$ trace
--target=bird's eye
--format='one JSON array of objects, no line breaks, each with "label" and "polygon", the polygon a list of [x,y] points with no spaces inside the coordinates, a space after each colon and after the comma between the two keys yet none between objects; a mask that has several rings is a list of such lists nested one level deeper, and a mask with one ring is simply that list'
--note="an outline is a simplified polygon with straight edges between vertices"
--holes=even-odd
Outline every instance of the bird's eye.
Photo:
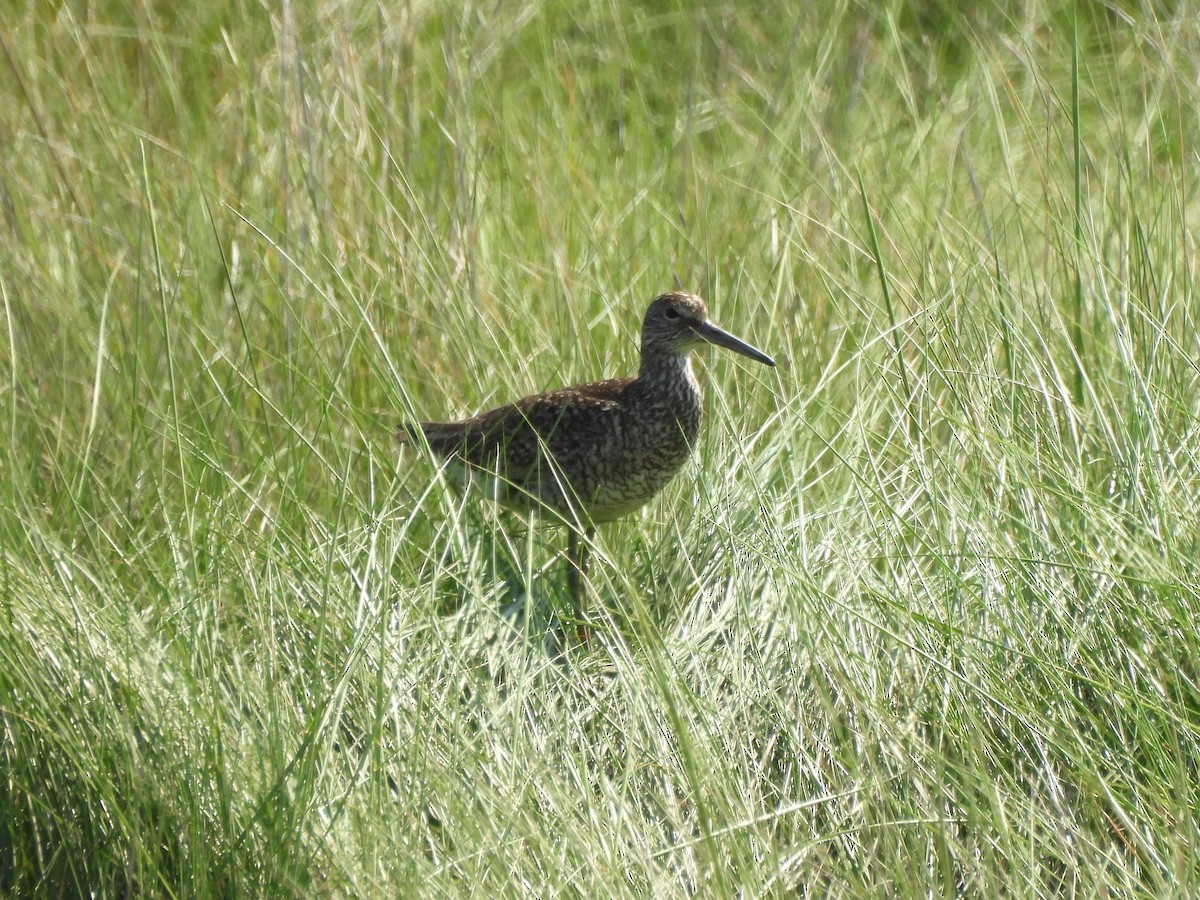
[{"label": "bird's eye", "polygon": [[674,320],[679,318],[679,314],[676,309],[672,307],[668,307],[664,312],[664,317],[670,320]]}]

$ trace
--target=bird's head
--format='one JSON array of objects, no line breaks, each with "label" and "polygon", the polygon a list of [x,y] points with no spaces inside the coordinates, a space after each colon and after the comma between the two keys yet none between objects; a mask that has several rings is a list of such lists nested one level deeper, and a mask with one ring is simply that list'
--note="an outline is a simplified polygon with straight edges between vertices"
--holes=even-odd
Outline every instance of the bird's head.
[{"label": "bird's head", "polygon": [[698,296],[681,292],[672,292],[657,297],[650,305],[644,319],[642,333],[642,356],[685,356],[693,349],[705,343],[723,347],[767,365],[774,366],[775,362],[767,355],[719,327],[710,320],[704,301]]}]

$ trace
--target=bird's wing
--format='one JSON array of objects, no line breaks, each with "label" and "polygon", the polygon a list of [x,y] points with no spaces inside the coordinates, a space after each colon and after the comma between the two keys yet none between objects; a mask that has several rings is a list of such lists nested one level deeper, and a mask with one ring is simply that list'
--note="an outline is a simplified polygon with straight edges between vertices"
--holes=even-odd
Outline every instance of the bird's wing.
[{"label": "bird's wing", "polygon": [[585,452],[599,443],[612,428],[613,417],[620,410],[622,393],[630,379],[616,379],[572,387],[524,398],[514,403],[485,412],[464,421],[448,423],[421,423],[420,427],[433,451],[441,457],[457,457],[469,465],[489,470],[502,469],[508,478],[520,482],[524,475],[535,468],[545,449],[559,462]]}]

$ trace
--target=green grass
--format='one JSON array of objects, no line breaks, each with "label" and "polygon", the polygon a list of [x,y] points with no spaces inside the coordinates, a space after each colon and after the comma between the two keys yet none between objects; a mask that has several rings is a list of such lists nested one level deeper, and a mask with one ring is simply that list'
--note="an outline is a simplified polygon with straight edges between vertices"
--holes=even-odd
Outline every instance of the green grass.
[{"label": "green grass", "polygon": [[[0,894],[15,896],[1190,896],[1200,890],[1200,515],[1200,367],[1195,126],[1200,22],[1190,4],[948,3],[696,3],[120,4],[18,4],[0,46],[0,766]],[[718,321],[781,359],[772,371],[715,351],[702,357],[709,415],[697,461],[644,513],[601,530],[593,579],[600,648],[553,662],[542,643],[545,620],[566,604],[561,535],[448,492],[426,460],[390,439],[399,419],[461,415],[544,387],[633,370],[640,313],[655,293],[678,286],[704,293]]]}]

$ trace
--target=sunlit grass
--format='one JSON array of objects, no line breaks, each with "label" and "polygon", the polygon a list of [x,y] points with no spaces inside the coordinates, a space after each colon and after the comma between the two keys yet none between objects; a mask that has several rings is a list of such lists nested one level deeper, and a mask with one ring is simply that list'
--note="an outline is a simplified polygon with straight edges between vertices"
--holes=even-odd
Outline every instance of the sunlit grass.
[{"label": "sunlit grass", "polygon": [[[3,39],[0,421],[6,429],[0,461],[0,893],[16,895],[349,896],[508,895],[1185,896],[1195,892],[1200,463],[1195,154],[1188,139],[1197,102],[1194,13],[1027,4],[962,12],[934,3],[625,8],[615,4],[269,8],[234,2],[199,8],[27,7]],[[770,371],[716,351],[700,356],[709,416],[695,462],[644,512],[599,531],[592,577],[597,649],[548,653],[547,624],[566,609],[562,532],[450,492],[427,459],[391,440],[398,420],[462,415],[545,387],[634,371],[640,315],[654,294],[676,286],[704,293],[717,320],[781,361]]]}]

